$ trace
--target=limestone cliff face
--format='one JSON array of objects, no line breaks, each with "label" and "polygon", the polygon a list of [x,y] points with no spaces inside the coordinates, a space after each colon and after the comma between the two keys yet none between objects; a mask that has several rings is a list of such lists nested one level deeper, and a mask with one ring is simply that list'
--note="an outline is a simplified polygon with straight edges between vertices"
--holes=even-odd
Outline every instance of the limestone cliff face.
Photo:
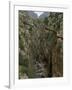
[{"label": "limestone cliff face", "polygon": [[[61,13],[57,13],[51,12],[48,16],[47,18],[47,12],[46,14],[46,18],[40,19],[41,18],[37,18],[33,19],[31,15],[35,14],[34,13],[29,11],[30,12],[26,11],[19,11],[19,78],[22,79],[33,78],[37,78],[54,77],[62,77],[63,75],[63,24],[62,26],[63,20],[63,14]],[[38,15],[34,15],[35,17]]]}]

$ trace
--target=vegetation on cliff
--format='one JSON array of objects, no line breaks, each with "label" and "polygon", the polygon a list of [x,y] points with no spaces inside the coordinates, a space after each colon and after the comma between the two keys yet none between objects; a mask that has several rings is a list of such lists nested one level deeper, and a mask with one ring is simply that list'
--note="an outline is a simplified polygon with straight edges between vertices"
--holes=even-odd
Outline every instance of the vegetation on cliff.
[{"label": "vegetation on cliff", "polygon": [[[47,16],[47,12],[44,12],[43,14],[44,16],[41,15],[41,17],[37,17],[33,11],[32,10],[30,14],[30,11],[25,11],[19,10],[19,77],[20,79],[31,78],[35,78],[52,77],[62,77],[63,75],[63,13],[59,12],[48,12],[48,14]],[[33,15],[34,13],[34,17],[33,19]],[[32,12],[32,17],[31,15]]]}]

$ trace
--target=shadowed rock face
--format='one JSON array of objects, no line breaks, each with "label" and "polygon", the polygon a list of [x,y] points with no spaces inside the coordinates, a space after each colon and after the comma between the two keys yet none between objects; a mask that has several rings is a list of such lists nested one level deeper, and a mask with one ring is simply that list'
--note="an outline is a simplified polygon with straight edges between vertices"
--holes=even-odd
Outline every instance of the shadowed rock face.
[{"label": "shadowed rock face", "polygon": [[28,15],[34,19],[38,19],[36,18],[40,19],[44,19],[44,18],[49,16],[51,14],[48,12],[40,12],[28,11]]},{"label": "shadowed rock face", "polygon": [[[62,19],[62,13],[50,13],[45,12],[41,15],[40,15],[39,19],[38,16],[32,11],[19,11],[19,78],[22,79],[33,78],[37,78],[54,77],[62,77],[63,75],[63,39],[60,38],[63,36],[62,23],[63,22]],[[58,26],[57,24],[58,22]],[[46,27],[48,28],[45,28]],[[61,37],[58,37],[59,36]]]},{"label": "shadowed rock face", "polygon": [[37,19],[38,18],[37,14],[32,11],[28,11],[28,15],[34,19]]}]

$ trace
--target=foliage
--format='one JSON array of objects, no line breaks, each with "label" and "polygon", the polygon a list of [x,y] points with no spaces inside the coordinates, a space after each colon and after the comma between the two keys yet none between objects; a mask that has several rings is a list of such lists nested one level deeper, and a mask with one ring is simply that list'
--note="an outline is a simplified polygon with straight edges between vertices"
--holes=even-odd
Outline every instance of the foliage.
[{"label": "foliage", "polygon": [[63,45],[63,40],[62,41],[61,37],[63,38],[63,13],[54,12],[50,12],[50,15],[44,18],[45,19],[39,18],[35,19],[29,16],[28,11],[19,11],[19,75],[20,79],[21,77],[25,72],[29,79],[30,78],[38,78],[43,77],[62,76],[63,74],[63,53],[62,49]]}]

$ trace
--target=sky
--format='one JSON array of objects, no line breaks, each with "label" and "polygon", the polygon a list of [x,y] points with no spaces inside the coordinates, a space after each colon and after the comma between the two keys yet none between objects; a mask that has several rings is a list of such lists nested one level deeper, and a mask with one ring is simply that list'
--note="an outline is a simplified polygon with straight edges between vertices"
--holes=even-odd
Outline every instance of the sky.
[{"label": "sky", "polygon": [[39,11],[37,12],[38,11],[33,12],[35,13],[39,16],[38,17],[42,14],[45,13],[40,11],[39,13]]}]

